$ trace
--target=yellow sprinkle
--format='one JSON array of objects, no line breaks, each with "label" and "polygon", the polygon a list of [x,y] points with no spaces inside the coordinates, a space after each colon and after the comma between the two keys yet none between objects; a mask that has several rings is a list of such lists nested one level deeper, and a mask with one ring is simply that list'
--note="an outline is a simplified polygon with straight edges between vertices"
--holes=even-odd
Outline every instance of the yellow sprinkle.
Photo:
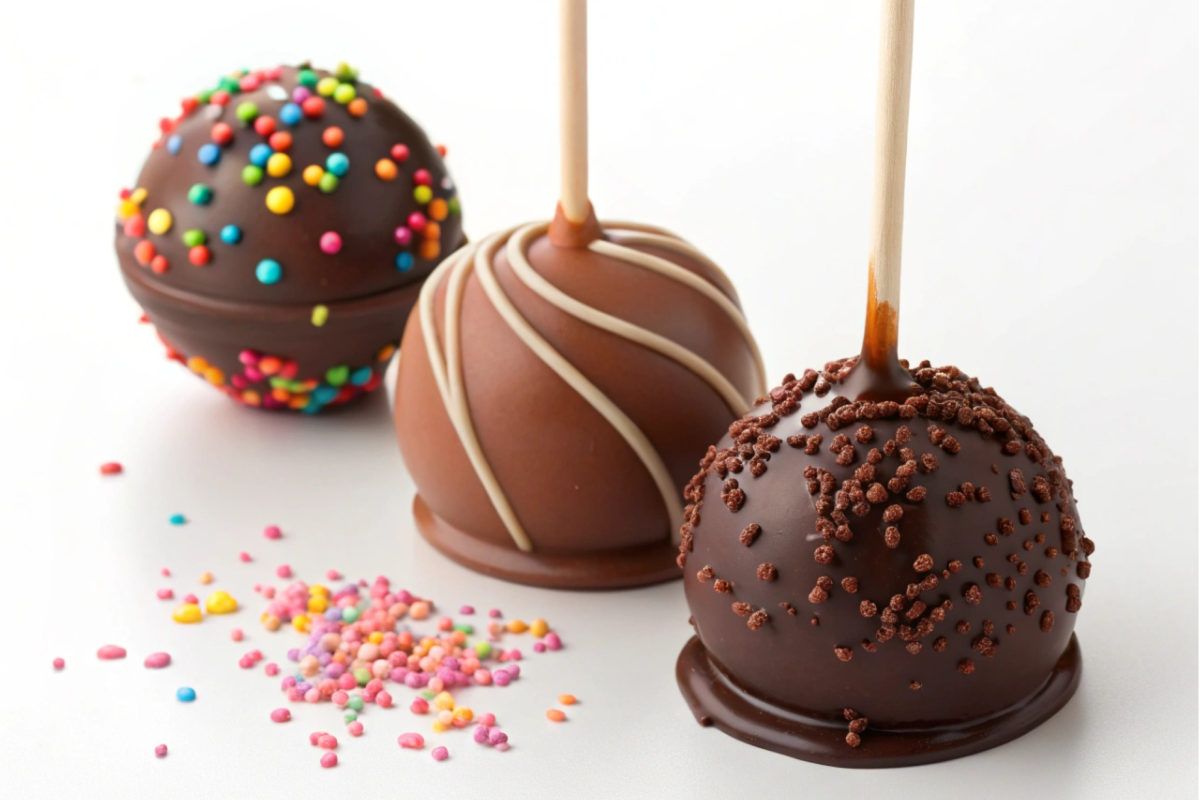
[{"label": "yellow sprinkle", "polygon": [[382,632],[376,631],[368,635],[368,641],[373,644],[380,644],[383,640],[383,636]]},{"label": "yellow sprinkle", "polygon": [[139,187],[132,192],[129,199],[134,203],[140,206],[146,200],[148,193],[145,188]]},{"label": "yellow sprinkle", "polygon": [[160,208],[151,212],[147,219],[147,227],[153,234],[165,234],[171,229],[173,220],[171,213],[167,209]]},{"label": "yellow sprinkle", "polygon": [[331,96],[339,85],[340,81],[336,78],[331,76],[327,76],[319,80],[316,86],[316,90],[318,95],[325,97]]},{"label": "yellow sprinkle", "polygon": [[507,623],[506,628],[510,633],[515,633],[517,634],[522,633],[528,630],[528,625],[524,622],[518,619],[515,619]]},{"label": "yellow sprinkle", "polygon": [[320,584],[314,584],[309,587],[309,595],[328,597],[330,596],[330,590],[326,587]]},{"label": "yellow sprinkle", "polygon": [[285,153],[274,153],[267,159],[266,170],[269,175],[273,177],[283,177],[290,173],[292,166],[291,158]]},{"label": "yellow sprinkle", "polygon": [[433,703],[434,706],[440,710],[444,710],[453,711],[455,707],[455,703],[451,694],[447,692],[441,692],[435,696]]},{"label": "yellow sprinkle", "polygon": [[310,620],[308,616],[302,614],[295,616],[292,620],[292,625],[294,629],[300,632],[307,632],[310,624]]},{"label": "yellow sprinkle", "polygon": [[187,360],[187,365],[190,370],[198,374],[201,374],[208,369],[208,363],[204,358],[197,356],[193,356]]},{"label": "yellow sprinkle", "polygon": [[191,603],[185,603],[176,608],[173,612],[172,617],[175,622],[182,624],[191,624],[200,622],[202,618],[202,612],[198,605]]},{"label": "yellow sprinkle", "polygon": [[536,638],[543,638],[549,631],[548,623],[543,619],[535,619],[530,626],[530,631]]},{"label": "yellow sprinkle", "polygon": [[328,602],[324,597],[318,596],[310,597],[310,598],[307,604],[307,609],[310,614],[323,614],[328,607]]},{"label": "yellow sprinkle", "polygon": [[204,377],[209,383],[215,386],[220,386],[224,384],[225,378],[223,371],[216,367],[211,366],[204,371]]},{"label": "yellow sprinkle", "polygon": [[435,720],[432,724],[431,727],[433,731],[438,733],[445,732],[450,727],[439,720]]},{"label": "yellow sprinkle", "polygon": [[289,213],[294,207],[295,199],[291,189],[286,186],[276,186],[269,191],[266,196],[266,205],[273,213],[281,215]]},{"label": "yellow sprinkle", "polygon": [[206,610],[211,614],[226,614],[234,612],[238,609],[238,601],[226,592],[219,590],[212,593],[206,598],[205,605]]},{"label": "yellow sprinkle", "polygon": [[118,206],[117,216],[122,222],[139,212],[139,206],[131,200],[123,200]]},{"label": "yellow sprinkle", "polygon": [[454,710],[453,717],[460,720],[469,721],[473,719],[473,710],[468,707],[459,707]]},{"label": "yellow sprinkle", "polygon": [[329,310],[327,306],[323,305],[315,305],[312,311],[311,320],[313,326],[322,327],[328,319],[329,315]]}]

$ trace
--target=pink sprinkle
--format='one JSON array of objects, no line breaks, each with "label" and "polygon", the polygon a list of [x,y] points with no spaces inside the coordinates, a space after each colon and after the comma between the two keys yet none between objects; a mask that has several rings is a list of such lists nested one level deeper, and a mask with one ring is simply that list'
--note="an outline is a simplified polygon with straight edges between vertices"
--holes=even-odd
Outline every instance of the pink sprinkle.
[{"label": "pink sprinkle", "polygon": [[270,718],[273,722],[280,723],[291,721],[291,712],[286,708],[278,708],[270,712]]},{"label": "pink sprinkle", "polygon": [[168,751],[167,745],[163,744],[158,744],[154,749],[155,754],[157,758],[162,758],[166,756]]},{"label": "pink sprinkle", "polygon": [[489,712],[482,715],[478,718],[479,724],[488,727],[494,726],[496,722],[495,715]]},{"label": "pink sprinkle", "polygon": [[102,646],[97,652],[97,657],[102,660],[108,660],[121,659],[125,658],[127,654],[126,650],[122,647],[110,644]]},{"label": "pink sprinkle", "polygon": [[282,538],[282,531],[278,526],[270,525],[265,528],[263,532],[265,538],[274,540]]},{"label": "pink sprinkle", "polygon": [[328,750],[335,750],[338,746],[338,741],[333,735],[325,733],[320,736],[317,741],[317,744],[320,748]]},{"label": "pink sprinkle", "polygon": [[161,600],[168,600],[174,597],[173,589],[169,588],[161,588],[156,591],[157,598]]},{"label": "pink sprinkle", "polygon": [[349,699],[349,695],[346,691],[339,689],[332,694],[331,699],[336,706],[340,708],[344,707],[347,703]]},{"label": "pink sprinkle", "polygon": [[338,761],[338,757],[336,753],[330,752],[325,752],[320,759],[320,765],[324,768],[331,768],[337,765]]},{"label": "pink sprinkle", "polygon": [[492,675],[492,679],[495,684],[500,687],[505,687],[511,682],[511,676],[507,671],[502,669],[497,669]]},{"label": "pink sprinkle", "polygon": [[170,577],[171,575],[169,568],[163,567],[160,572],[162,576],[166,577]]},{"label": "pink sprinkle", "polygon": [[502,742],[502,743],[495,745],[494,749],[500,752],[504,752],[508,750],[511,746],[506,742]]},{"label": "pink sprinkle", "polygon": [[393,703],[393,697],[386,691],[381,691],[375,696],[375,701],[381,708],[390,708]]},{"label": "pink sprinkle", "polygon": [[492,729],[489,733],[489,741],[492,745],[497,746],[504,744],[507,744],[508,739],[507,734],[497,729]]},{"label": "pink sprinkle", "polygon": [[348,732],[353,736],[357,737],[362,735],[364,729],[362,722],[355,720],[348,724]]},{"label": "pink sprinkle", "polygon": [[317,746],[321,737],[327,735],[326,733],[322,732],[312,732],[309,737],[310,744],[313,746]]},{"label": "pink sprinkle", "polygon": [[417,733],[410,732],[401,734],[397,741],[402,748],[411,749],[423,749],[424,745],[424,740],[423,736]]},{"label": "pink sprinkle", "polygon": [[278,577],[286,579],[292,577],[292,571],[289,565],[283,564],[277,568],[276,573]]},{"label": "pink sprinkle", "polygon": [[320,249],[327,254],[335,254],[339,252],[342,246],[342,240],[339,234],[332,231],[322,234],[320,241]]},{"label": "pink sprinkle", "polygon": [[416,697],[409,706],[407,709],[415,714],[429,714],[429,701],[422,697]]},{"label": "pink sprinkle", "polygon": [[303,696],[304,700],[309,703],[316,703],[320,701],[321,697],[320,690],[315,687],[312,687],[305,692]]},{"label": "pink sprinkle", "polygon": [[159,669],[167,667],[171,662],[171,656],[165,652],[156,652],[147,656],[144,660],[144,667],[152,669]]},{"label": "pink sprinkle", "polygon": [[243,632],[240,628],[236,628],[231,631],[230,637],[231,636],[232,641],[238,642],[243,640],[244,636]]},{"label": "pink sprinkle", "polygon": [[55,670],[61,670],[65,667],[65,663],[64,659],[60,657],[56,657],[52,663]]},{"label": "pink sprinkle", "polygon": [[198,604],[199,600],[195,594],[190,593],[185,595],[183,599],[184,603],[194,604]]},{"label": "pink sprinkle", "polygon": [[554,651],[561,649],[562,643],[558,634],[554,632],[548,632],[544,640],[547,649]]},{"label": "pink sprinkle", "polygon": [[542,653],[546,651],[546,647],[544,643],[539,641],[534,643],[533,648],[534,652],[538,653]]},{"label": "pink sprinkle", "polygon": [[278,675],[279,671],[278,665],[273,662],[266,664],[264,670],[265,674],[272,677]]},{"label": "pink sprinkle", "polygon": [[250,562],[252,559],[248,552],[243,551],[239,553],[239,559],[243,562]]},{"label": "pink sprinkle", "polygon": [[489,617],[496,618],[501,617],[502,615],[499,609],[494,608],[490,609],[488,613]]},{"label": "pink sprinkle", "polygon": [[448,757],[448,749],[444,746],[438,746],[433,749],[431,755],[435,761],[445,761]]},{"label": "pink sprinkle", "polygon": [[326,573],[326,579],[332,581],[340,580],[342,576],[338,570],[334,569],[329,569]]},{"label": "pink sprinkle", "polygon": [[459,613],[463,615],[471,615],[475,613],[474,607],[470,605],[463,605],[460,609]]}]

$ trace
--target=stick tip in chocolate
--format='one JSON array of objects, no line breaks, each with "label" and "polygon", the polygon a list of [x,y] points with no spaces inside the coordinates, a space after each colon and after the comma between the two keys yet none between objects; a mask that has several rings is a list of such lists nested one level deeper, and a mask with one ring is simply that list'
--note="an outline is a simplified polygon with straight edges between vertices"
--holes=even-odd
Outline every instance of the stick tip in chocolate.
[{"label": "stick tip in chocolate", "polygon": [[160,121],[160,133],[133,189],[122,192],[117,211],[116,246],[123,277],[167,347],[168,354],[238,401],[252,406],[312,412],[353,399],[378,386],[424,277],[463,241],[457,193],[444,165],[441,151],[403,111],[344,64],[331,73],[304,65],[234,73],[220,79],[215,87],[184,99],[178,116]]},{"label": "stick tip in chocolate", "polygon": [[1073,632],[1094,545],[1084,532],[1063,464],[1029,422],[994,391],[954,367],[933,368],[927,361],[910,370],[911,392],[904,401],[860,399],[851,375],[865,366],[854,357],[785,378],[763,403],[730,426],[727,437],[710,450],[689,487],[679,557],[696,634],[681,656],[676,674],[697,718],[751,743],[807,760],[852,767],[898,766],[944,760],[996,746],[1034,728],[1068,702],[1078,683],[1081,661]]}]

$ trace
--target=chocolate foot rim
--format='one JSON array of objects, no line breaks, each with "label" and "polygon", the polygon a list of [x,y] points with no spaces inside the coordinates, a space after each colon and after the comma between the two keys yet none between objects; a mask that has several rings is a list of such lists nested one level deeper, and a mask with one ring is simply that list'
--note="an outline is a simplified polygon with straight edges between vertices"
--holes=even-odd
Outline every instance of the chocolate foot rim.
[{"label": "chocolate foot rim", "polygon": [[424,538],[442,553],[463,566],[490,576],[514,582],[547,588],[579,590],[601,590],[639,587],[678,579],[682,575],[675,561],[678,549],[666,538],[660,543],[641,547],[618,550],[581,552],[577,554],[529,552],[498,546],[468,535],[434,514],[419,495],[414,499],[413,510],[418,529]]},{"label": "chocolate foot rim", "polygon": [[1022,702],[990,718],[923,730],[893,731],[869,728],[862,734],[862,743],[857,749],[846,744],[846,723],[815,718],[771,704],[739,688],[712,660],[703,644],[694,636],[685,645],[677,661],[676,676],[683,695],[700,725],[712,726],[741,741],[802,760],[843,768],[876,768],[913,766],[950,760],[987,750],[1018,738],[1056,714],[1074,695],[1081,677],[1082,657],[1074,634],[1047,680]]}]

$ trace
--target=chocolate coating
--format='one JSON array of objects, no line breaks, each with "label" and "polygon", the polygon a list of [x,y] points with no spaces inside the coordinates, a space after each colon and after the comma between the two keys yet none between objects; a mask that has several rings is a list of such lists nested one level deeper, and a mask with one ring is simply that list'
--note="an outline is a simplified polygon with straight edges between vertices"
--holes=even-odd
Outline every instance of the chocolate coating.
[{"label": "chocolate coating", "polygon": [[[137,180],[138,194],[120,209],[115,243],[124,279],[174,356],[244,403],[309,410],[346,400],[378,384],[387,359],[398,340],[421,283],[442,257],[464,243],[455,191],[439,153],[412,119],[375,89],[344,68],[334,76],[324,70],[286,67],[223,79],[227,100],[220,94],[185,101],[185,111],[177,120],[167,121]],[[285,170],[263,165],[260,182],[251,186],[243,176],[255,152],[284,157],[291,165]],[[267,193],[280,186],[290,190],[294,205],[284,214],[268,208]],[[207,261],[195,266],[194,241],[184,241],[187,232],[202,232]],[[284,371],[260,375],[253,370],[255,359],[278,358]],[[170,229],[155,233],[150,220],[158,208],[171,213]],[[315,166],[337,185],[311,185],[303,174]],[[278,262],[280,275],[266,283],[258,268],[265,259]],[[322,235],[332,232],[340,238],[340,247],[322,247]],[[221,232],[231,224],[241,232],[238,241],[226,241]],[[322,107],[299,111],[305,91]],[[198,155],[206,145],[220,157],[205,164]],[[342,93],[321,95],[323,79]],[[218,129],[227,125],[233,137],[223,142]],[[289,124],[288,112],[300,112],[300,118]]]},{"label": "chocolate coating", "polygon": [[[435,380],[418,313],[411,316],[405,336],[396,392],[396,425],[401,450],[419,491],[417,513],[420,530],[439,548],[466,566],[515,581],[564,588],[612,588],[675,578],[671,520],[657,486],[629,444],[603,416],[526,345],[498,313],[473,270],[467,278],[461,308],[462,369],[471,418],[481,446],[498,481],[533,543],[532,552],[520,551],[488,495],[453,426]],[[496,280],[522,317],[559,353],[615,403],[651,441],[678,488],[685,484],[706,441],[726,426],[732,409],[711,386],[689,369],[637,343],[588,324],[552,305],[516,277],[503,247],[493,257]],[[760,385],[751,348],[728,315],[710,299],[678,281],[580,246],[558,246],[544,233],[531,243],[527,258],[533,269],[568,296],[685,346],[713,365],[749,398]],[[633,249],[658,255],[737,299],[709,265],[671,249],[632,244]],[[434,296],[437,336],[445,346],[447,281],[441,280]]]},{"label": "chocolate coating", "polygon": [[[730,427],[730,434],[710,451],[690,488],[680,557],[698,641],[686,648],[679,665],[680,683],[699,720],[715,721],[730,734],[800,758],[849,766],[895,766],[956,757],[1007,741],[1040,723],[1065,703],[1077,686],[1079,664],[1072,633],[1093,546],[1084,534],[1063,467],[1028,421],[993,392],[953,367],[913,369],[905,403],[859,401],[843,392],[864,382],[852,379],[858,359],[847,359],[784,381],[764,404]],[[840,753],[827,748],[830,725],[858,738]],[[868,721],[847,732],[846,708]],[[758,721],[744,709],[758,707]],[[792,718],[808,721],[789,729]]]}]

